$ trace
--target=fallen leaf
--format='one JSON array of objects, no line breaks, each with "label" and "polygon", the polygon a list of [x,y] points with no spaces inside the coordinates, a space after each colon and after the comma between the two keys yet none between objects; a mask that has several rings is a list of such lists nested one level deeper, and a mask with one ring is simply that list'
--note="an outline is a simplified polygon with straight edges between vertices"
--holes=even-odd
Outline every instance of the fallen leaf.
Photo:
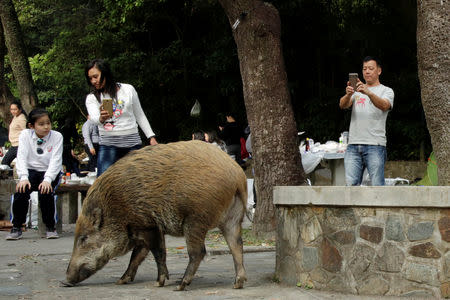
[{"label": "fallen leaf", "polygon": [[211,295],[219,293],[217,292],[219,291],[214,291],[212,292],[206,292],[206,295]]}]

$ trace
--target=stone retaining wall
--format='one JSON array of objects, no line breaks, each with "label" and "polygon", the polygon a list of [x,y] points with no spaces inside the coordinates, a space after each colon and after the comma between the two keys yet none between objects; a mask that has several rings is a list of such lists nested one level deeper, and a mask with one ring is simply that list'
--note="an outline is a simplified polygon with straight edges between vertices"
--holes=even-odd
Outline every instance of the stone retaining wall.
[{"label": "stone retaining wall", "polygon": [[11,197],[14,193],[16,184],[14,180],[12,179],[1,179],[0,182],[0,220],[9,220],[10,209]]},{"label": "stone retaining wall", "polygon": [[450,297],[450,212],[449,187],[274,187],[274,202],[277,208],[278,225],[277,244],[276,274],[280,282],[292,285],[301,285],[318,289],[357,294]]}]

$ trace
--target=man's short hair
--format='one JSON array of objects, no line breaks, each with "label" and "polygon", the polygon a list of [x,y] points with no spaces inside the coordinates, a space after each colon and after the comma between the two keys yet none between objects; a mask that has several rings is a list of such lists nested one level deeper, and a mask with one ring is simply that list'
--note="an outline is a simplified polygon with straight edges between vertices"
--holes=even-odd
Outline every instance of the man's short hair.
[{"label": "man's short hair", "polygon": [[363,63],[365,63],[372,60],[375,61],[378,67],[381,67],[381,62],[379,58],[372,56],[367,56],[363,59]]}]

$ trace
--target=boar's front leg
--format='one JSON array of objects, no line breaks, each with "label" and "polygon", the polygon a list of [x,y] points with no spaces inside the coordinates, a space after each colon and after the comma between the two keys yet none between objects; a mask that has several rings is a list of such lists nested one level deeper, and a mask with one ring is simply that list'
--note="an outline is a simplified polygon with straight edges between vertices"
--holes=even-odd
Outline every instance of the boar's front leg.
[{"label": "boar's front leg", "polygon": [[128,268],[122,276],[115,284],[125,284],[133,281],[139,266],[145,258],[150,250],[151,250],[155,258],[158,270],[158,286],[163,286],[166,278],[168,278],[168,273],[166,265],[166,255],[164,237],[157,228],[154,230],[146,231],[132,232],[132,237],[136,245],[133,250]]},{"label": "boar's front leg", "polygon": [[165,240],[164,236],[159,229],[155,229],[157,230],[152,231],[152,239],[153,243],[151,243],[150,249],[155,259],[157,265],[158,275],[157,281],[155,285],[159,287],[163,287],[165,283],[165,279],[169,279],[169,274],[166,263],[166,253]]},{"label": "boar's front leg", "polygon": [[141,263],[145,258],[149,252],[149,248],[144,246],[145,245],[139,245],[134,248],[131,256],[129,265],[127,269],[120,279],[115,283],[118,284],[125,284],[133,281],[135,277],[138,268]]}]

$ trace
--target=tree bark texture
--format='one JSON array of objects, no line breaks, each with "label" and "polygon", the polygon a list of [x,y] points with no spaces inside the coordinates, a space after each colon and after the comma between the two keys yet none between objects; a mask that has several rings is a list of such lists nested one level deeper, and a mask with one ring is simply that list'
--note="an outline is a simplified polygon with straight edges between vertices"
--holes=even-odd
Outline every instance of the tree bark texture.
[{"label": "tree bark texture", "polygon": [[421,88],[422,102],[426,118],[427,125],[431,138],[432,144],[438,167],[438,179],[439,185],[449,185],[450,181],[450,125],[450,94],[449,90],[450,54],[450,45],[449,36],[450,20],[449,16],[450,8],[450,2],[447,0],[418,0],[417,50],[418,60],[418,72]]},{"label": "tree bark texture", "polygon": [[4,40],[3,29],[0,21],[0,118],[4,121],[4,125],[9,124],[12,118],[11,114],[9,109],[10,105],[14,98],[9,88],[4,79],[5,77],[4,59],[7,51]]},{"label": "tree bark texture", "polygon": [[[281,33],[281,23],[277,9],[270,4],[256,0],[219,0],[230,22],[237,48],[243,85],[243,92],[247,115],[252,135],[252,143],[255,177],[255,184],[257,188],[257,204],[253,224],[254,232],[260,235],[271,234],[276,230],[275,208],[273,204],[273,186],[300,185],[305,184],[305,175],[298,146],[298,133],[287,85],[287,81],[280,37]],[[233,24],[239,19],[239,25],[233,29]]]},{"label": "tree bark texture", "polygon": [[37,104],[37,97],[34,90],[30,66],[26,54],[20,24],[12,0],[0,0],[0,20],[2,24],[4,32],[5,41],[11,63],[12,69],[19,91],[23,107],[28,112]]}]

